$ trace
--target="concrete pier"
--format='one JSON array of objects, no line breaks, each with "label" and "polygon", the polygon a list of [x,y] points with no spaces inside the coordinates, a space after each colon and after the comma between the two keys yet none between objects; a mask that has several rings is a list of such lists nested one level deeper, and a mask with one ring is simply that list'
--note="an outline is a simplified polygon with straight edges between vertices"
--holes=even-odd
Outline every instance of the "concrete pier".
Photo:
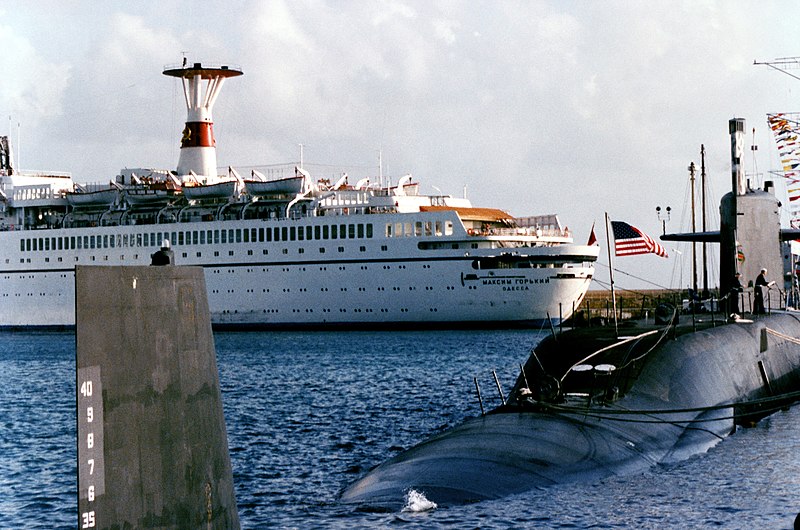
[{"label": "concrete pier", "polygon": [[220,529],[239,528],[239,524],[203,270],[195,267],[112,267],[80,266],[76,268],[76,300],[78,464],[78,528],[147,528]]}]

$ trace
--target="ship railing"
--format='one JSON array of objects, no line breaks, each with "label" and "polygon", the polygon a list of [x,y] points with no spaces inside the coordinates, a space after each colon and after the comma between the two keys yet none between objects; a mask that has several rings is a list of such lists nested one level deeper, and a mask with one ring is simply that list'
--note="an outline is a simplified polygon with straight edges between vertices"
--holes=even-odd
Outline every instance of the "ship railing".
[{"label": "ship railing", "polygon": [[516,236],[545,238],[572,238],[572,232],[567,228],[560,229],[556,228],[550,228],[546,229],[536,228],[519,227],[515,228],[500,228],[472,229],[468,231],[469,235],[476,236],[491,236],[512,237]]}]

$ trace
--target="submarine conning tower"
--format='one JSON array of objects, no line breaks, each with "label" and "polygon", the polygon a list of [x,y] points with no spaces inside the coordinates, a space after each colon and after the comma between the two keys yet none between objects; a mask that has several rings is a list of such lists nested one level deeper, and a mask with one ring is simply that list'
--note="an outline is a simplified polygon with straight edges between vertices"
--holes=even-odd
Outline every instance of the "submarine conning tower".
[{"label": "submarine conning tower", "polygon": [[215,141],[213,129],[212,109],[226,78],[243,75],[241,69],[228,66],[204,66],[200,63],[194,63],[188,67],[185,62],[181,67],[165,67],[163,75],[180,78],[182,82],[187,112],[187,119],[182,134],[180,155],[177,170],[179,176],[184,177],[195,173],[200,184],[211,184],[217,179],[217,165]]},{"label": "submarine conning tower", "polygon": [[[721,294],[729,293],[735,272],[741,272],[741,283],[746,286],[755,280],[762,268],[767,269],[767,279],[776,281],[782,284],[783,266],[781,247],[780,204],[773,192],[772,181],[766,181],[763,190],[751,189],[743,172],[743,163],[745,120],[740,117],[729,120],[731,147],[732,191],[722,197],[720,207],[720,282]],[[780,292],[776,289],[767,290],[769,298],[764,300],[767,307],[781,307]]]}]

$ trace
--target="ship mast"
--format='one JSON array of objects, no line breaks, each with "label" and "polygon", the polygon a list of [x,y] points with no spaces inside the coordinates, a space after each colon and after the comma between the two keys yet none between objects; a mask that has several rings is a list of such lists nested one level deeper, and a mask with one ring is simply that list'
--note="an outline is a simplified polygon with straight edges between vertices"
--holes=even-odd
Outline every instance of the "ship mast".
[{"label": "ship mast", "polygon": [[197,174],[203,184],[210,183],[217,179],[217,163],[213,128],[212,109],[226,78],[243,75],[241,70],[227,66],[202,66],[200,62],[187,66],[185,59],[181,67],[168,67],[162,72],[165,75],[182,79],[187,113],[187,120],[182,134],[180,155],[177,170],[178,176],[185,177],[192,173]]},{"label": "ship mast", "polygon": [[[691,162],[688,168],[690,174],[691,198],[691,216],[692,232],[696,233],[695,195],[695,180],[696,167],[693,161]],[[694,296],[697,296],[697,292],[698,282],[697,277],[696,242],[692,240],[692,270],[693,282],[692,287]]]},{"label": "ship mast", "polygon": [[[705,157],[705,152],[704,145],[701,143],[701,215],[702,231],[706,233],[706,180]],[[707,244],[704,240],[702,244],[702,258],[703,280],[703,290],[702,295],[703,299],[709,298],[708,282],[707,259]]]}]

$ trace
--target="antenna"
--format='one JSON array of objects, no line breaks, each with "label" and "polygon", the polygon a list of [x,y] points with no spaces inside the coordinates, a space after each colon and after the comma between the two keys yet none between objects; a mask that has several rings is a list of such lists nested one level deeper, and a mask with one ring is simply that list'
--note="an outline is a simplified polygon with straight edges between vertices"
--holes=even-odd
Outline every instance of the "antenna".
[{"label": "antenna", "polygon": [[785,57],[781,58],[777,58],[771,61],[760,61],[754,60],[753,65],[765,65],[776,70],[784,73],[795,79],[800,80],[800,76],[794,74],[788,71],[791,69],[800,69],[800,57]]}]

